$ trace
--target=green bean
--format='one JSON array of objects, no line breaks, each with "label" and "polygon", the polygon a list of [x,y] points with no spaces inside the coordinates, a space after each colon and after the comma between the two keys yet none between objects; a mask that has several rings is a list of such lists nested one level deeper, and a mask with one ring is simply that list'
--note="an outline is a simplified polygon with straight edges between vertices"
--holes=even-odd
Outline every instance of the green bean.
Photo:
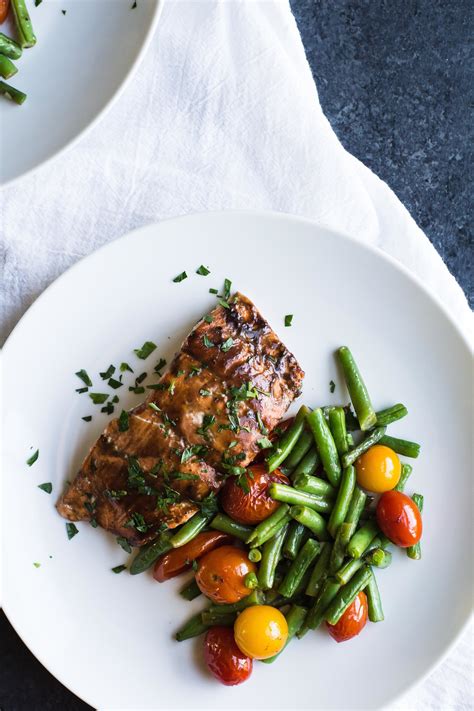
[{"label": "green bean", "polygon": [[274,584],[276,568],[281,556],[281,551],[288,529],[288,523],[279,530],[275,536],[267,541],[263,547],[262,560],[259,567],[258,578],[259,585],[262,590],[267,590],[272,588]]},{"label": "green bean", "polygon": [[377,425],[387,426],[392,423],[404,417],[408,414],[408,410],[403,404],[399,403],[383,410],[376,412]]},{"label": "green bean", "polygon": [[0,55],[0,75],[5,79],[9,79],[17,73],[17,68],[11,60],[7,57],[1,54]]},{"label": "green bean", "polygon": [[0,81],[0,95],[2,95],[19,105],[23,104],[27,97],[27,95],[19,90],[3,81]]},{"label": "green bean", "polygon": [[211,627],[217,624],[220,626],[226,626],[230,627],[234,625],[237,615],[236,613],[229,613],[221,615],[217,618],[211,611],[206,610],[201,613],[201,619],[203,624],[207,627]]},{"label": "green bean", "polygon": [[332,503],[325,498],[319,497],[283,484],[272,482],[269,487],[268,491],[271,497],[275,500],[295,505],[306,506],[322,513],[328,513],[332,508]]},{"label": "green bean", "polygon": [[141,548],[135,557],[129,569],[130,574],[134,575],[142,573],[146,570],[163,554],[167,552],[171,549],[171,535],[169,531],[162,532],[157,539],[145,547]]},{"label": "green bean", "polygon": [[377,524],[373,521],[369,521],[354,533],[347,546],[347,552],[349,556],[356,559],[362,557],[369,545],[379,532]]},{"label": "green bean", "polygon": [[282,653],[291,640],[301,628],[307,615],[307,609],[300,605],[292,605],[285,616],[288,628],[288,636],[284,647],[279,653],[269,658],[262,660],[265,664],[273,663],[278,656]]},{"label": "green bean", "polygon": [[281,504],[273,513],[253,529],[247,538],[245,542],[249,544],[264,535],[269,531],[281,520],[285,517],[289,510],[289,506],[286,504]]},{"label": "green bean", "polygon": [[[421,559],[421,544],[419,540],[417,543],[411,546],[406,549],[407,556],[412,559],[417,560]],[[411,498],[420,511],[420,515],[423,511],[424,497],[420,494],[415,493]]]},{"label": "green bean", "polygon": [[347,452],[348,448],[345,415],[344,409],[341,407],[334,407],[329,412],[329,427],[331,431],[337,451],[340,457]]},{"label": "green bean", "polygon": [[342,460],[343,466],[346,467],[352,464],[365,452],[376,443],[381,441],[387,428],[385,427],[375,427],[363,441],[344,455],[343,454]]},{"label": "green bean", "polygon": [[356,484],[356,475],[355,468],[351,465],[344,468],[336,500],[328,522],[328,530],[331,535],[335,537],[339,528],[344,521],[348,512],[349,508]]},{"label": "green bean", "polygon": [[29,14],[26,5],[25,0],[11,0],[11,5],[20,41],[20,45],[23,47],[31,47],[35,45],[36,39]]},{"label": "green bean", "polygon": [[180,595],[186,600],[190,601],[201,595],[201,591],[198,586],[194,577],[180,590]]},{"label": "green bean", "polygon": [[303,458],[296,468],[292,474],[292,478],[293,480],[298,478],[302,475],[313,475],[316,471],[320,463],[320,458],[315,446],[309,450],[309,451]]},{"label": "green bean", "polygon": [[304,541],[307,534],[307,529],[301,524],[296,521],[291,521],[284,543],[282,551],[284,557],[291,560],[295,559]]},{"label": "green bean", "polygon": [[211,528],[227,533],[245,542],[253,531],[255,529],[236,522],[226,515],[219,512],[213,519],[210,524]]},{"label": "green bean", "polygon": [[230,613],[235,613],[240,612],[248,607],[263,604],[265,600],[265,594],[260,590],[253,590],[249,595],[235,603],[212,605],[208,608],[207,612],[212,613],[216,619],[220,616]]},{"label": "green bean", "polygon": [[365,565],[365,560],[362,558],[358,559],[351,559],[338,570],[335,574],[336,579],[343,585],[347,583],[359,569]]},{"label": "green bean", "polygon": [[172,547],[175,548],[180,547],[188,543],[208,524],[210,517],[205,515],[200,512],[197,512],[172,536],[170,542]]},{"label": "green bean", "polygon": [[327,576],[328,570],[328,565],[331,555],[332,547],[329,543],[325,543],[316,561],[307,586],[305,591],[306,595],[316,598]]},{"label": "green bean", "polygon": [[342,346],[338,351],[339,359],[343,370],[344,376],[354,409],[362,431],[370,430],[376,424],[376,415],[371,402],[369,394],[360,372],[351,352],[348,347]]},{"label": "green bean", "polygon": [[411,465],[407,463],[401,464],[401,473],[399,481],[395,488],[397,491],[403,492],[407,481],[411,474],[413,469]]},{"label": "green bean", "polygon": [[22,49],[19,44],[9,37],[4,34],[0,32],[0,53],[5,56],[11,59],[17,60],[21,57],[22,53]]},{"label": "green bean", "polygon": [[316,409],[308,415],[306,419],[309,427],[313,434],[318,452],[328,479],[333,486],[337,486],[341,476],[341,468],[338,453],[331,432],[320,407]]},{"label": "green bean", "polygon": [[379,591],[375,576],[372,570],[371,575],[365,588],[368,604],[368,617],[371,622],[376,622],[383,621],[384,617],[382,605]]},{"label": "green bean", "polygon": [[250,561],[253,562],[257,562],[261,561],[262,557],[262,555],[261,551],[257,548],[253,548],[249,551],[248,556]]},{"label": "green bean", "polygon": [[369,565],[382,569],[387,567],[391,564],[392,560],[392,556],[391,552],[387,551],[380,547],[377,547],[364,557],[366,561]]},{"label": "green bean", "polygon": [[292,424],[284,433],[277,444],[274,451],[267,460],[268,470],[270,472],[274,471],[289,455],[296,444],[300,436],[303,431],[306,415],[309,411],[307,407],[303,405],[300,408]]},{"label": "green bean", "polygon": [[354,575],[348,583],[341,588],[326,611],[325,620],[333,625],[336,624],[347,609],[351,605],[355,598],[366,586],[369,581],[372,574],[371,570],[368,566],[364,566]]},{"label": "green bean", "polygon": [[244,583],[245,587],[251,590],[257,589],[258,585],[258,579],[256,574],[252,571],[248,572],[250,573],[247,573],[244,579]]},{"label": "green bean", "polygon": [[183,641],[197,636],[202,634],[207,631],[210,625],[204,624],[202,620],[201,613],[199,612],[190,618],[176,634],[176,641]]},{"label": "green bean", "polygon": [[343,537],[341,539],[341,543],[347,545],[356,529],[367,500],[367,495],[356,485],[353,493],[347,514],[345,520],[350,526],[344,529]]},{"label": "green bean", "polygon": [[328,577],[325,582],[318,597],[309,612],[304,625],[309,629],[316,629],[324,619],[326,611],[339,592],[341,586],[337,580],[331,577]]},{"label": "green bean", "polygon": [[344,539],[347,538],[347,532],[351,525],[347,523],[342,523],[338,529],[332,550],[329,568],[330,573],[333,574],[341,567],[344,561],[346,544]]},{"label": "green bean", "polygon": [[336,489],[326,481],[320,478],[306,474],[300,474],[293,478],[293,484],[296,489],[321,497],[331,498],[336,496]]},{"label": "green bean", "polygon": [[292,563],[283,581],[279,587],[279,593],[288,598],[292,597],[306,572],[314,561],[320,550],[320,544],[315,540],[310,538],[305,543],[298,554],[296,558]]},{"label": "green bean", "polygon": [[390,448],[398,454],[412,458],[417,458],[419,455],[421,447],[418,443],[403,439],[387,436],[383,436],[379,442],[380,443]]},{"label": "green bean", "polygon": [[325,521],[319,513],[305,506],[293,506],[290,510],[290,516],[297,521],[305,526],[321,541],[329,540]]},{"label": "green bean", "polygon": [[348,449],[352,448],[354,445],[354,439],[351,433],[348,432],[347,435],[346,439],[347,441],[347,445]]},{"label": "green bean", "polygon": [[310,449],[313,443],[312,435],[307,430],[303,430],[294,447],[284,462],[286,468],[291,471],[297,466]]}]

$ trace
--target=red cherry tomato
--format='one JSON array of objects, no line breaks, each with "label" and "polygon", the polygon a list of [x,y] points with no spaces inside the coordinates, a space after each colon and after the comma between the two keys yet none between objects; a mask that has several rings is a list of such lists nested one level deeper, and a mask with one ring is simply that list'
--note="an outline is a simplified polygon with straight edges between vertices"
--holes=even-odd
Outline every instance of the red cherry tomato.
[{"label": "red cherry tomato", "polygon": [[368,605],[366,595],[362,590],[354,600],[335,625],[326,623],[327,628],[331,636],[338,642],[346,641],[358,635],[366,625],[368,614]]},{"label": "red cherry tomato", "polygon": [[221,545],[228,543],[232,543],[234,539],[227,534],[216,531],[198,533],[190,542],[180,547],[176,548],[161,556],[156,562],[154,566],[153,577],[159,582],[163,582],[180,574],[191,567],[193,561],[198,559],[207,553]]},{"label": "red cherry tomato", "polygon": [[248,595],[250,591],[244,584],[246,575],[250,572],[256,572],[256,565],[248,559],[247,552],[233,546],[226,545],[218,548],[205,555],[198,563],[198,569],[195,576],[196,582],[202,593],[217,603],[235,603]]},{"label": "red cherry tomato", "polygon": [[273,482],[289,484],[288,478],[278,470],[268,474],[265,464],[257,464],[248,468],[245,476],[244,489],[239,483],[235,477],[228,478],[221,492],[220,500],[222,507],[230,517],[239,523],[253,525],[261,522],[277,509],[280,504],[272,499],[268,493],[268,486]]},{"label": "red cherry tomato", "polygon": [[2,24],[5,20],[8,14],[9,10],[10,0],[0,0],[0,24]]},{"label": "red cherry tomato", "polygon": [[403,493],[395,490],[384,492],[380,498],[377,506],[376,515],[378,524],[383,533],[395,544],[400,547],[405,548],[414,545],[420,540],[422,533],[422,521],[420,511],[412,499]]},{"label": "red cherry tomato", "polygon": [[217,626],[209,629],[205,637],[205,646],[204,653],[206,664],[213,675],[222,683],[229,686],[239,684],[247,680],[252,672],[253,664],[253,660],[242,652],[235,643],[233,629],[229,627],[223,627]]}]

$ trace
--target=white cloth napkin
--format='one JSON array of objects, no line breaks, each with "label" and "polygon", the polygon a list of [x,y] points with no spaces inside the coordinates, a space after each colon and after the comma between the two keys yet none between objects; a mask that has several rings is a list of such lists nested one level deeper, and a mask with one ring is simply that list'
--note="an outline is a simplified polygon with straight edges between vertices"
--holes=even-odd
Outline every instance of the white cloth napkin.
[{"label": "white cloth napkin", "polygon": [[[440,258],[390,189],[343,149],[322,112],[296,24],[286,0],[170,1],[166,3],[153,44],[131,85],[103,121],[69,153],[2,193],[2,277],[0,343],[4,340],[24,311],[47,285],[82,256],[138,226],[172,216],[199,211],[227,209],[269,209],[305,216],[383,248],[410,268],[436,293],[464,329],[469,329],[471,315],[464,296]],[[470,636],[466,637],[437,672],[406,698],[400,708],[435,709],[468,708],[470,696]]]}]

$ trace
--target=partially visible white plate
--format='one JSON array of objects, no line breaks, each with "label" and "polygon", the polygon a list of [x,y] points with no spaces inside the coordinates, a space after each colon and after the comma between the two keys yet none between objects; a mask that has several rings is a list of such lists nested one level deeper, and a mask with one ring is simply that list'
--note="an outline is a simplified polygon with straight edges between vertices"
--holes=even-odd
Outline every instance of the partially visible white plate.
[{"label": "partially visible white plate", "polygon": [[[77,264],[44,292],[19,323],[4,348],[3,548],[5,613],[30,649],[59,680],[95,708],[297,709],[369,709],[386,705],[428,673],[454,643],[471,611],[471,576],[469,547],[472,540],[470,351],[466,341],[443,309],[404,268],[378,251],[301,219],[276,214],[222,213],[187,217],[146,227],[112,243]],[[399,401],[407,404],[410,416],[391,427],[393,433],[421,441],[423,449],[407,488],[425,495],[423,558],[416,563],[397,550],[391,567],[378,574],[386,618],[382,624],[370,624],[357,639],[339,646],[321,631],[296,642],[271,666],[256,664],[251,681],[233,689],[220,686],[202,669],[200,640],[177,644],[172,634],[202,601],[185,602],[176,594],[182,580],[159,585],[149,576],[114,575],[109,569],[127,559],[112,537],[83,523],[77,536],[68,542],[64,522],[54,510],[54,501],[107,421],[86,395],[73,392],[81,384],[73,373],[83,367],[94,377],[94,390],[107,391],[97,374],[111,363],[130,362],[136,373],[150,371],[158,356],[170,357],[192,325],[214,302],[208,287],[220,287],[225,277],[253,300],[295,354],[306,372],[303,400],[310,405],[348,401],[333,360],[334,348],[349,343],[364,373],[377,409]],[[145,362],[136,360],[132,350],[150,338],[158,344],[158,351]],[[122,387],[120,407],[129,407],[139,399]],[[39,460],[30,469],[24,461],[38,447]],[[50,497],[36,485],[52,481],[54,492]],[[171,279],[185,268],[190,278],[175,284]],[[206,278],[194,273],[201,263],[212,271]],[[283,319],[286,313],[295,314],[291,328],[284,328]],[[329,380],[336,380],[336,393],[329,393]],[[93,413],[91,424],[80,417]]]},{"label": "partially visible white plate", "polygon": [[[25,50],[17,64],[19,72],[7,82],[29,95],[26,102],[20,107],[0,96],[0,184],[6,184],[35,169],[71,145],[104,114],[130,79],[153,35],[162,5],[162,0],[137,0],[137,6],[132,10],[133,0],[45,0],[36,8],[32,0],[27,1],[37,39],[36,47]],[[10,27],[2,26],[2,31],[10,33]]]}]

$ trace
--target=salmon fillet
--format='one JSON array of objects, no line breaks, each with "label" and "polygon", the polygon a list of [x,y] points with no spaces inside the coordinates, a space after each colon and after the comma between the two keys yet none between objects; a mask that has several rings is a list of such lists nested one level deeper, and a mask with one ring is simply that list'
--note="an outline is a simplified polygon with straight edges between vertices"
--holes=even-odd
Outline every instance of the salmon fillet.
[{"label": "salmon fillet", "polygon": [[299,396],[304,375],[295,358],[279,339],[249,299],[237,292],[229,302],[222,302],[198,323],[186,339],[167,372],[154,387],[146,401],[128,413],[128,421],[112,420],[89,452],[79,472],[57,503],[57,511],[69,521],[92,520],[104,528],[138,546],[153,540],[161,530],[178,526],[194,515],[205,498],[218,491],[226,477],[249,465],[260,450],[259,441],[277,425],[294,399]]}]

